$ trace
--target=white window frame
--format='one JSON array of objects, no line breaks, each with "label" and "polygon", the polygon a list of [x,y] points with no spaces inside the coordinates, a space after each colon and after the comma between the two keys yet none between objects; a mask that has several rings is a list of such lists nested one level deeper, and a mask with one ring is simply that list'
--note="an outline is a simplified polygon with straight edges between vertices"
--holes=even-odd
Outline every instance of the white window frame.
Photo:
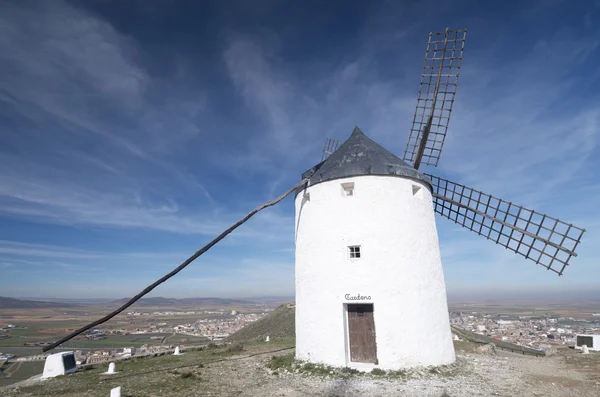
[{"label": "white window frame", "polygon": [[341,183],[341,192],[343,197],[353,197],[355,194],[355,187],[354,182],[348,182],[344,183]]}]

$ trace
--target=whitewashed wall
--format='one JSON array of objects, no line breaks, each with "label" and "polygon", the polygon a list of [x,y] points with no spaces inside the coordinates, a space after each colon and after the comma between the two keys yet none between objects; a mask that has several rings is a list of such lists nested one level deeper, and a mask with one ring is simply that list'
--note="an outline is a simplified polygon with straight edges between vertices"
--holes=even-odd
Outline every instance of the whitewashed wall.
[{"label": "whitewashed wall", "polygon": [[76,372],[77,368],[76,366],[67,370],[64,366],[63,359],[63,355],[75,354],[71,351],[66,352],[62,352],[51,354],[46,357],[43,371],[41,379],[45,380],[46,379],[69,373]]},{"label": "whitewashed wall", "polygon": [[[600,351],[600,335],[584,334],[577,334],[576,337],[579,336],[589,336],[593,338],[593,347],[591,346],[587,346],[589,351]],[[582,346],[577,345],[577,337],[576,340],[575,349],[581,350]]]},{"label": "whitewashed wall", "polygon": [[[426,184],[401,177],[373,176],[359,176],[320,183],[310,187],[296,196],[296,358],[337,366],[374,367],[350,364],[345,319],[344,303],[373,303],[379,369],[398,369],[424,365],[440,365],[452,363],[455,358],[450,328],[445,286],[431,196]],[[348,259],[348,245],[360,245],[362,258],[358,260]],[[354,182],[354,196],[343,197],[341,183]],[[371,300],[351,301],[345,299],[345,294],[371,296]],[[413,196],[413,185],[421,186],[421,199]]]}]

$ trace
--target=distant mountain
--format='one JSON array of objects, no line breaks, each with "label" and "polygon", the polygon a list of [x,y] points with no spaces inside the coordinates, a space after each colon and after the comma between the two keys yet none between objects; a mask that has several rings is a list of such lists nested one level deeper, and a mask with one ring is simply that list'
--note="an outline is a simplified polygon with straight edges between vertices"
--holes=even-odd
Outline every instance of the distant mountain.
[{"label": "distant mountain", "polygon": [[52,302],[58,302],[76,304],[82,305],[103,303],[107,302],[114,301],[115,298],[59,298],[53,298],[37,297],[34,296],[30,297],[22,297],[19,299],[28,300],[32,300]]},{"label": "distant mountain", "polygon": [[[170,307],[193,306],[221,305],[240,304],[245,304],[252,303],[247,301],[238,299],[216,298],[212,297],[202,298],[184,298],[180,299],[159,297],[153,297],[149,298],[143,298],[136,302],[132,307],[151,307],[155,306]],[[103,303],[107,306],[117,306],[125,303],[131,298],[124,298],[119,300]]]},{"label": "distant mountain", "polygon": [[480,289],[475,289],[471,291],[464,291],[458,292],[452,291],[448,291],[448,300],[450,304],[465,303],[495,304],[504,303],[542,303],[547,304],[551,303],[556,304],[560,303],[565,304],[579,304],[600,303],[600,292],[597,288],[583,288],[576,289],[569,289],[549,288],[546,290],[517,289],[507,290],[498,289],[485,291]]},{"label": "distant mountain", "polygon": [[250,302],[255,303],[266,303],[275,302],[279,303],[288,302],[295,302],[295,297],[293,296],[258,296],[260,297],[238,298],[241,300]]},{"label": "distant mountain", "polygon": [[61,302],[54,302],[33,300],[17,299],[5,297],[0,297],[0,309],[32,308],[59,308],[76,307],[77,305]]}]

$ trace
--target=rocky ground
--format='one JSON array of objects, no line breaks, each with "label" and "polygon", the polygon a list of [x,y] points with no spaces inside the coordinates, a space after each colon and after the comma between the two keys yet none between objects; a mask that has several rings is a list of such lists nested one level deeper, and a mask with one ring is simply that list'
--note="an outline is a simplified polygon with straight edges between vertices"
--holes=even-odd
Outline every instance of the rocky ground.
[{"label": "rocky ground", "polygon": [[457,363],[434,370],[425,369],[389,374],[370,375],[350,373],[352,371],[331,371],[326,368],[296,364],[291,357],[293,340],[286,339],[245,345],[243,349],[223,347],[187,352],[181,356],[167,356],[117,363],[117,375],[102,375],[107,365],[28,386],[0,389],[0,396],[109,396],[111,387],[123,386],[122,396],[289,396],[432,396],[436,397],[481,396],[600,396],[600,353],[584,355],[577,351],[566,349],[552,356],[538,358],[507,353],[462,342],[457,343]]}]

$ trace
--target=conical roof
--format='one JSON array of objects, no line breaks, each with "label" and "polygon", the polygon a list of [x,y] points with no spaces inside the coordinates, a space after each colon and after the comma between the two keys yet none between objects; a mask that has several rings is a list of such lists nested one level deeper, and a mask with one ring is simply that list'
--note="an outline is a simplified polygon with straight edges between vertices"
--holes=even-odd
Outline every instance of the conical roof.
[{"label": "conical roof", "polygon": [[419,180],[430,186],[431,183],[428,178],[411,166],[366,136],[359,128],[355,127],[350,137],[332,154],[325,160],[303,173],[302,178],[310,177],[308,186],[331,180],[355,176],[371,175],[394,176]]}]

